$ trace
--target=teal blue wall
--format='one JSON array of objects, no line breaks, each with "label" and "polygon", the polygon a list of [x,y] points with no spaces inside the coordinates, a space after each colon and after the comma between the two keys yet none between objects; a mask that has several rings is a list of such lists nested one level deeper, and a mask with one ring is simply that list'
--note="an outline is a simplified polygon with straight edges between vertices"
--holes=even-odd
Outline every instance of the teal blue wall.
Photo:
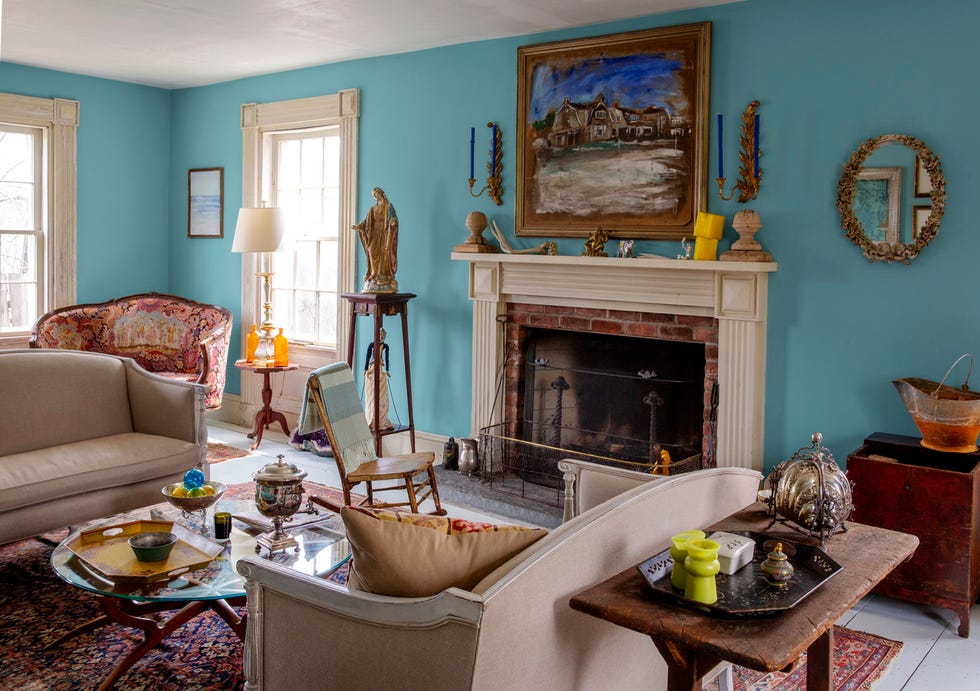
[{"label": "teal blue wall", "polygon": [[78,274],[77,295],[79,302],[91,302],[149,290],[167,291],[169,284],[167,221],[169,212],[170,134],[170,110],[171,92],[167,90],[3,63],[0,67],[0,91],[44,98],[66,98],[80,101],[80,123],[77,133],[78,160],[77,255]]},{"label": "teal blue wall", "polygon": [[[979,205],[969,196],[978,187],[976,119],[980,97],[971,77],[980,7],[968,0],[944,0],[924,6],[916,0],[856,0],[846,3],[811,0],[748,0],[736,4],[571,30],[343,63],[173,92],[170,141],[155,129],[135,130],[115,152],[135,164],[128,169],[88,158],[118,137],[117,107],[167,117],[168,92],[39,71],[44,94],[81,98],[86,154],[80,173],[81,297],[158,287],[232,308],[239,318],[241,257],[229,252],[241,189],[240,104],[319,95],[353,87],[361,90],[359,218],[368,210],[372,185],[384,188],[397,209],[401,223],[398,278],[403,290],[418,293],[410,311],[415,412],[418,429],[459,437],[469,432],[471,325],[464,264],[448,260],[452,247],[467,236],[463,221],[470,210],[483,210],[512,234],[514,213],[516,50],[524,44],[708,20],[713,22],[711,112],[725,112],[731,133],[738,114],[752,98],[761,100],[764,181],[759,199],[751,204],[765,224],[757,237],[780,263],[770,280],[765,462],[771,466],[808,441],[810,433],[819,429],[840,461],[872,431],[916,432],[889,380],[905,375],[938,379],[959,353],[975,351],[980,335],[972,278],[980,240],[972,221]],[[911,266],[870,263],[843,236],[834,202],[841,166],[865,138],[891,131],[918,136],[940,155],[948,183],[948,208],[938,237]],[[186,238],[186,169],[211,166],[225,167],[225,239],[192,241]],[[503,207],[468,196],[468,127],[483,129],[488,119],[501,123],[505,146]],[[0,89],[32,93],[34,75],[0,66]],[[119,189],[132,194],[136,227],[113,212]],[[745,206],[709,195],[709,211],[729,217]],[[643,243],[641,250],[674,254],[677,244]],[[562,254],[579,254],[581,241],[561,242]],[[169,210],[162,206],[159,190],[169,188]],[[230,372],[228,391],[237,391],[238,374]],[[725,159],[735,161],[734,141],[729,141]],[[716,170],[714,140],[708,170]],[[132,251],[140,263],[118,260]],[[736,237],[729,226],[723,246]],[[396,382],[403,379],[392,357]]]}]

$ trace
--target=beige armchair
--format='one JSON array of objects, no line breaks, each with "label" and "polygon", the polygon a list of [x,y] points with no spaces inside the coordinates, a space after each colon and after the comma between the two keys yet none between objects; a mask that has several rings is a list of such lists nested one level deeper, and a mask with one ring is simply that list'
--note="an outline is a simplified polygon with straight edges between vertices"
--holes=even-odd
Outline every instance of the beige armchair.
[{"label": "beige armchair", "polygon": [[[247,579],[249,614],[245,661],[247,691],[287,689],[298,691],[337,687],[383,689],[523,689],[666,688],[666,666],[647,637],[573,611],[567,603],[574,594],[640,562],[666,547],[672,534],[696,526],[706,526],[753,502],[761,477],[758,472],[733,467],[694,472],[643,483],[569,520],[492,572],[471,591],[450,588],[427,598],[398,598],[365,593],[297,573],[268,560],[247,557],[236,566]],[[383,664],[379,664],[375,652],[383,650]]]}]

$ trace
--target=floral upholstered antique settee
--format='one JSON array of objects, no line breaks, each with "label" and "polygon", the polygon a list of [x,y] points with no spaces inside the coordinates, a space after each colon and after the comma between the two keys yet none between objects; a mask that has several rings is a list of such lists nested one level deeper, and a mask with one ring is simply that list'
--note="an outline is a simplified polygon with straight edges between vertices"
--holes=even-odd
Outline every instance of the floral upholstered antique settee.
[{"label": "floral upholstered antique settee", "polygon": [[227,355],[232,326],[232,313],[224,307],[204,304],[182,297],[151,292],[123,297],[105,302],[70,306],[53,310],[42,316],[33,327],[30,342],[30,348],[51,348],[90,351],[131,358],[148,371],[166,377],[206,385],[208,389],[205,404],[209,410],[220,407],[225,382]]}]

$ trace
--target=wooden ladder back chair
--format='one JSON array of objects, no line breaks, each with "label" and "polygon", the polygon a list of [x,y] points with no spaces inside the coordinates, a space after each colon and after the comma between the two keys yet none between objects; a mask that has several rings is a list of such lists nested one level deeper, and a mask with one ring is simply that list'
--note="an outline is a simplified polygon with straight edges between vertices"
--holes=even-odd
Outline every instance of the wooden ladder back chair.
[{"label": "wooden ladder back chair", "polygon": [[[446,514],[440,503],[434,469],[434,452],[423,452],[378,458],[374,450],[374,442],[351,370],[345,362],[338,362],[313,371],[308,378],[309,399],[313,402],[327,434],[341,479],[345,505],[351,506],[351,489],[364,482],[367,498],[360,506],[379,508],[408,507],[414,513],[419,513],[419,505],[431,496],[438,515]],[[378,501],[375,494],[405,492],[408,498],[403,501]],[[395,481],[399,484],[374,487],[373,482]]]}]

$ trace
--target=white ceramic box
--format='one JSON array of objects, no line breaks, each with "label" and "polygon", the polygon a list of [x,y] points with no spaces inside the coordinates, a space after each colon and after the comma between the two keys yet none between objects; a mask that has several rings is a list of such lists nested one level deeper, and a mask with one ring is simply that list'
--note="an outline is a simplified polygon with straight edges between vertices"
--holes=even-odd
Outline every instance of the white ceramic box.
[{"label": "white ceramic box", "polygon": [[750,537],[724,532],[716,532],[709,535],[707,539],[717,542],[720,546],[718,557],[721,572],[730,576],[743,567],[751,562],[754,555],[755,542]]}]

